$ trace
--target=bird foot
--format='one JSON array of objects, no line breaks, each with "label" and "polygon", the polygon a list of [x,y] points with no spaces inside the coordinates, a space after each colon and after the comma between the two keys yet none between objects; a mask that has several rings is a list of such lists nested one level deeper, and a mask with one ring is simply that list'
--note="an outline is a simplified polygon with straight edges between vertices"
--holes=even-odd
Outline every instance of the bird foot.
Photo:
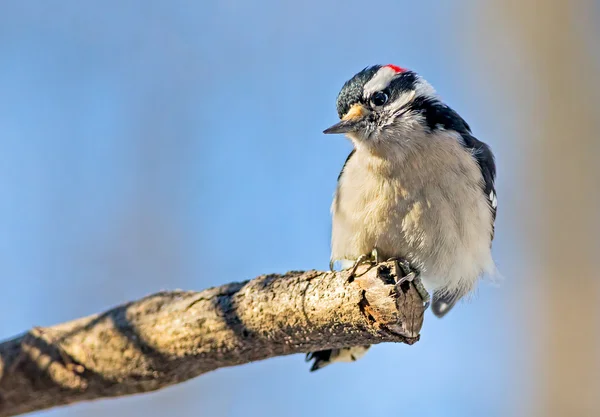
[{"label": "bird foot", "polygon": [[377,250],[375,247],[370,254],[364,254],[360,256],[355,262],[351,269],[349,277],[354,279],[357,268],[361,265],[367,263],[371,265],[374,265],[380,262]]},{"label": "bird foot", "polygon": [[[398,267],[402,270],[403,276],[404,277],[408,277],[411,273],[418,277],[419,273],[418,270],[414,269],[407,260],[403,258],[394,257],[388,259],[387,262],[395,262]],[[408,281],[412,281],[412,278],[408,280]]]},{"label": "bird foot", "polygon": [[425,310],[429,307],[431,299],[430,295],[423,284],[423,283],[419,276],[419,271],[413,268],[407,260],[402,258],[391,258],[386,261],[390,262],[394,261],[398,267],[402,272],[403,276],[397,281],[397,284],[400,285],[405,282],[412,282],[414,285],[419,295],[423,301]]}]

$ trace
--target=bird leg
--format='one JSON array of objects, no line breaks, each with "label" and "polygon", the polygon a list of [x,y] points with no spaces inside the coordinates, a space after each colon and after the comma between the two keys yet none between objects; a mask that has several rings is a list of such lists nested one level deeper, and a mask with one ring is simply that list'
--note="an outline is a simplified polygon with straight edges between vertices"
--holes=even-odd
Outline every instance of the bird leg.
[{"label": "bird leg", "polygon": [[422,281],[419,276],[419,271],[413,268],[407,260],[402,258],[389,258],[388,262],[394,261],[399,269],[402,271],[403,276],[397,282],[397,284],[401,284],[405,282],[412,282],[416,289],[422,299],[425,306],[425,310],[429,307],[431,298],[430,295],[424,286]]}]

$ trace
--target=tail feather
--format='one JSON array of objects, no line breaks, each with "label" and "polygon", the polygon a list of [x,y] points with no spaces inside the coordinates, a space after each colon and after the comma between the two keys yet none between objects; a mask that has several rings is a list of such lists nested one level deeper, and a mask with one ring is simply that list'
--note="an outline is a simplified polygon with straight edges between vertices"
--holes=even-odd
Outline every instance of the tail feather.
[{"label": "tail feather", "polygon": [[370,345],[366,345],[364,346],[358,346],[336,349],[331,349],[308,353],[305,360],[308,362],[314,359],[314,361],[310,369],[311,373],[326,366],[336,362],[352,362],[361,358],[367,351],[370,347]]},{"label": "tail feather", "polygon": [[452,293],[444,292],[437,292],[433,294],[433,299],[431,307],[433,314],[439,318],[444,317],[456,304],[462,296],[457,292]]}]

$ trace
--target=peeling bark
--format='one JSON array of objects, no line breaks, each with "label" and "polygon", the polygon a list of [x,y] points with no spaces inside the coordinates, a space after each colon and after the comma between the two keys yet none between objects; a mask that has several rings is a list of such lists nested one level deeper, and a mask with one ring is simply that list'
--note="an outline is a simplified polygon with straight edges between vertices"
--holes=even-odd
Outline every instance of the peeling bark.
[{"label": "peeling bark", "polygon": [[372,267],[360,267],[355,279],[349,279],[348,272],[291,271],[283,275],[265,275],[246,282],[229,284],[199,292],[183,291],[161,292],[112,309],[104,313],[45,328],[34,328],[25,334],[0,344],[0,417],[10,416],[76,402],[148,392],[181,382],[216,369],[284,355],[349,346],[394,342],[413,343],[418,340],[424,313],[422,300],[412,283],[400,281],[401,271],[392,261]]}]

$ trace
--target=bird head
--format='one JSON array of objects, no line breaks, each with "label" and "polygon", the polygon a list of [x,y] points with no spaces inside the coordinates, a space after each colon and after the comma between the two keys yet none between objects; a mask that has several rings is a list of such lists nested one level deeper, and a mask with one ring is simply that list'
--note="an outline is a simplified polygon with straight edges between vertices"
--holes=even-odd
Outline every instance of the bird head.
[{"label": "bird head", "polygon": [[372,148],[378,145],[401,140],[399,136],[405,136],[413,130],[423,128],[425,123],[422,113],[423,107],[438,101],[436,93],[429,83],[412,71],[391,64],[367,67],[355,75],[344,84],[337,98],[337,109],[340,121],[323,132],[327,134],[344,133],[357,144],[364,144]]}]

